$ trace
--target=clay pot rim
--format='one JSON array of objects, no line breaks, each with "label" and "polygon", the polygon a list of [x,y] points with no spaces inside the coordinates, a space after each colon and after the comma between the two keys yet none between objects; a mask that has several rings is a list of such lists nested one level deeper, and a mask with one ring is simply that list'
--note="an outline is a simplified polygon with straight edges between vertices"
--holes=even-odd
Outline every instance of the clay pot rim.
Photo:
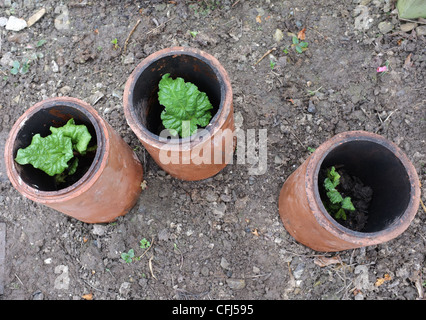
[{"label": "clay pot rim", "polygon": [[[378,243],[377,238],[381,238],[380,242],[384,242],[394,238],[403,232],[410,224],[417,212],[419,206],[420,192],[420,185],[417,173],[414,167],[402,150],[393,143],[387,140],[381,136],[370,132],[362,131],[348,131],[336,135],[322,144],[314,152],[309,158],[305,177],[306,191],[308,202],[313,214],[320,225],[329,232],[338,237],[342,238],[346,241],[359,244],[363,246],[373,245]],[[343,144],[353,141],[367,141],[381,145],[390,151],[400,160],[406,171],[411,187],[411,195],[406,211],[405,219],[396,219],[389,227],[384,230],[373,232],[365,232],[355,231],[345,227],[338,223],[334,218],[330,216],[323,204],[319,194],[318,181],[318,176],[321,165],[323,161],[329,153],[337,147]]]},{"label": "clay pot rim", "polygon": [[[79,99],[71,97],[54,97],[43,100],[37,103],[25,111],[18,119],[13,126],[10,132],[5,145],[5,159],[7,174],[13,186],[31,200],[45,204],[63,202],[64,200],[77,197],[93,186],[100,176],[107,163],[107,158],[105,155],[109,153],[110,146],[109,141],[109,133],[103,121],[94,108],[87,103]],[[54,107],[57,106],[65,106],[75,108],[85,114],[91,122],[94,127],[97,137],[97,150],[93,162],[85,174],[76,182],[70,186],[56,191],[45,191],[39,190],[25,183],[20,177],[16,169],[13,154],[13,149],[14,143],[21,128],[27,120],[40,110]]]},{"label": "clay pot rim", "polygon": [[195,57],[207,63],[212,69],[221,83],[221,99],[219,107],[216,113],[207,126],[202,130],[200,136],[207,131],[212,137],[217,132],[228,117],[231,108],[224,108],[232,104],[232,89],[229,77],[225,69],[215,57],[204,51],[190,47],[170,47],[155,52],[150,55],[141,61],[133,71],[126,82],[123,97],[123,107],[126,120],[128,124],[140,140],[144,142],[159,148],[167,144],[169,150],[176,148],[182,151],[191,149],[204,142],[197,139],[198,133],[189,137],[176,139],[165,140],[150,131],[138,121],[135,112],[135,108],[132,101],[134,87],[140,75],[155,61],[168,56],[187,55]]}]

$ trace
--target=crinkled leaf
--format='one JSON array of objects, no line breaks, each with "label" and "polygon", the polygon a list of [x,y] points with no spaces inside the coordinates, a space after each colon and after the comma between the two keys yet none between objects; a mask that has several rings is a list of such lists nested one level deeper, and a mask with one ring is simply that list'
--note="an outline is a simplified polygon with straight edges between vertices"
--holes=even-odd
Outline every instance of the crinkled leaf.
[{"label": "crinkled leaf", "polygon": [[73,151],[71,139],[72,138],[64,136],[62,132],[57,132],[55,133],[43,138],[38,134],[33,136],[31,144],[27,147],[23,149],[22,148],[18,150],[15,160],[21,165],[30,164],[51,176],[62,173],[68,166],[67,162],[73,157]]},{"label": "crinkled leaf", "polygon": [[76,125],[74,119],[71,118],[64,126],[58,128],[50,127],[51,133],[62,132],[64,136],[71,138],[73,146],[80,154],[85,154],[88,145],[91,139],[91,136],[86,126],[84,125]]},{"label": "crinkled leaf", "polygon": [[180,132],[182,124],[182,120],[178,119],[174,116],[170,114],[167,113],[165,109],[161,114],[160,116],[162,120],[162,122],[165,128],[169,129],[170,133],[173,135],[180,134]]},{"label": "crinkled leaf", "polygon": [[340,219],[346,220],[347,219],[346,214],[343,208],[340,208],[337,212],[335,216],[335,218]]},{"label": "crinkled leaf", "polygon": [[158,98],[160,103],[166,109],[161,113],[161,117],[164,127],[170,130],[175,130],[179,133],[181,137],[186,137],[195,133],[198,125],[203,127],[207,126],[211,118],[209,110],[213,108],[207,96],[204,92],[200,92],[196,86],[190,82],[186,82],[181,78],[171,79],[169,72],[162,77],[159,86]]},{"label": "crinkled leaf", "polygon": [[335,187],[340,183],[340,174],[336,171],[334,165],[328,172],[328,177]]},{"label": "crinkled leaf", "polygon": [[330,199],[331,203],[338,203],[342,202],[343,198],[340,193],[336,190],[331,190],[333,191],[328,191],[327,194],[328,198]]},{"label": "crinkled leaf", "polygon": [[328,178],[327,177],[324,181],[324,186],[327,191],[331,191],[335,189],[335,186],[333,182]]},{"label": "crinkled leaf", "polygon": [[355,211],[355,208],[352,202],[350,197],[346,197],[342,200],[341,205],[341,207],[346,210]]},{"label": "crinkled leaf", "polygon": [[79,160],[77,157],[75,157],[70,165],[68,169],[68,175],[71,175],[75,173],[76,171],[78,166]]}]

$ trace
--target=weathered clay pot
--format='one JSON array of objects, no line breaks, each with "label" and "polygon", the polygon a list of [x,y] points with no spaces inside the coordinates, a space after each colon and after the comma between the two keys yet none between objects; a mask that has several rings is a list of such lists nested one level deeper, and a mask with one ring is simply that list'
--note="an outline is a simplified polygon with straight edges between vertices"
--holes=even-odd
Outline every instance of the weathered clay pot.
[{"label": "weathered clay pot", "polygon": [[[68,97],[46,99],[36,104],[25,112],[17,121],[12,128],[5,146],[5,161],[8,176],[13,186],[24,196],[34,201],[45,205],[84,222],[93,223],[100,223],[114,221],[117,217],[125,214],[134,206],[141,191],[141,184],[143,173],[141,164],[132,150],[108,123],[104,121],[92,107],[86,103],[77,99]],[[93,158],[86,163],[79,163],[82,172],[76,171],[78,181],[59,189],[55,186],[54,179],[43,172],[28,165],[22,166],[14,161],[18,149],[29,145],[34,134],[39,133],[43,136],[50,134],[50,126],[58,127],[64,125],[72,117],[77,124],[85,124],[92,136],[92,140],[97,144],[97,150]]]},{"label": "weathered clay pot", "polygon": [[[164,171],[177,178],[184,180],[201,180],[215,175],[231,161],[234,148],[234,119],[233,114],[232,91],[229,78],[225,70],[216,58],[205,52],[191,48],[175,47],[161,50],[149,56],[138,65],[127,80],[123,96],[125,116],[130,127],[154,160]],[[161,123],[160,115],[164,107],[158,103],[158,84],[162,76],[169,72],[172,78],[181,77],[186,81],[191,82],[197,86],[199,90],[206,93],[213,106],[212,117],[210,123],[201,134],[196,137],[165,139],[160,137],[160,133],[164,128]]]},{"label": "weathered clay pot", "polygon": [[[396,237],[406,230],[416,213],[419,205],[420,194],[419,181],[415,169],[407,157],[395,144],[376,134],[360,131],[353,131],[339,134],[322,144],[284,183],[279,196],[279,212],[283,223],[287,231],[299,242],[317,251],[332,252],[383,243]],[[326,168],[334,165],[343,165],[350,174],[358,176],[364,183],[373,189],[373,198],[368,211],[368,220],[363,230],[359,231],[354,231],[344,227],[328,214],[320,198],[318,175],[321,168]]]}]

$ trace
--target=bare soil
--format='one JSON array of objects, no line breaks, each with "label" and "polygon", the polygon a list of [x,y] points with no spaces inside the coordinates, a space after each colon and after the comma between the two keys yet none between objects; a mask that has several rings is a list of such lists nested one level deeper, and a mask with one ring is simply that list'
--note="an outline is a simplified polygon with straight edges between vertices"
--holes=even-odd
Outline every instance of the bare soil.
[{"label": "bare soil", "polygon": [[[90,102],[136,152],[143,165],[146,187],[134,209],[113,223],[97,225],[83,223],[25,198],[13,188],[6,175],[3,158],[0,163],[0,221],[6,225],[6,249],[5,272],[0,278],[4,286],[3,300],[83,300],[207,299],[290,300],[409,300],[422,299],[426,277],[426,211],[421,207],[409,228],[396,239],[379,245],[329,254],[314,251],[296,242],[284,228],[278,214],[278,196],[284,180],[308,157],[310,151],[337,133],[349,130],[364,130],[377,133],[396,143],[413,162],[422,183],[422,195],[426,190],[426,111],[425,107],[426,43],[420,24],[407,31],[409,22],[399,20],[392,0],[211,1],[66,1],[62,7],[57,1],[0,0],[0,18],[12,15],[26,19],[41,8],[47,9],[45,15],[33,25],[17,32],[0,27],[0,111],[0,144],[2,153],[9,129],[27,108],[47,97],[68,95]],[[214,177],[198,182],[187,182],[172,178],[155,164],[126,123],[122,105],[124,83],[137,64],[150,54],[160,49],[178,45],[200,48],[215,56],[229,73],[233,90],[235,117],[243,129],[267,130],[267,171],[260,175],[249,175],[248,169],[257,165],[232,163]],[[308,49],[300,54],[293,49],[291,33],[296,34],[304,28]],[[12,74],[10,62],[32,56],[27,73]],[[131,249],[140,257],[127,264],[120,256]],[[146,238],[152,245],[148,252],[138,246]],[[377,73],[376,68],[388,64],[388,73]]]}]

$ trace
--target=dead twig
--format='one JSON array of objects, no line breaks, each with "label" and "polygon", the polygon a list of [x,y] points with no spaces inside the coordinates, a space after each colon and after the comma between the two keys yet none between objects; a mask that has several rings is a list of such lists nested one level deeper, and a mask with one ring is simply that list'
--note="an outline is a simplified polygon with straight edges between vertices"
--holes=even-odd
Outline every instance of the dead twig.
[{"label": "dead twig", "polygon": [[422,21],[425,19],[419,20],[421,19],[415,20],[414,20],[403,18],[400,17],[398,13],[398,19],[404,21],[416,23],[422,24],[426,24],[426,21]]},{"label": "dead twig", "polygon": [[155,31],[159,28],[163,26],[170,21],[174,19],[174,17],[172,17],[156,27],[147,32],[146,35],[150,34]]},{"label": "dead twig", "polygon": [[135,31],[138,25],[140,24],[141,20],[139,19],[134,26],[130,32],[126,40],[125,39],[125,43],[123,49],[123,55],[126,52],[127,46],[130,39],[130,38]]},{"label": "dead twig", "polygon": [[397,111],[399,110],[397,109],[396,109],[391,112],[390,113],[383,122],[385,123],[390,117],[391,115]]},{"label": "dead twig", "polygon": [[151,275],[154,279],[158,280],[154,274],[153,272],[152,263],[152,259],[154,258],[153,254],[150,258],[148,264],[149,262],[149,267],[151,274]]},{"label": "dead twig", "polygon": [[25,288],[25,286],[21,280],[15,272],[15,276],[19,282],[22,286],[23,287]]},{"label": "dead twig", "polygon": [[420,203],[425,213],[426,213],[426,207],[422,200],[423,199],[420,199]]},{"label": "dead twig", "polygon": [[238,4],[240,0],[238,0],[234,2],[231,7],[233,8],[236,4]]},{"label": "dead twig", "polygon": [[183,263],[183,255],[179,248],[178,249],[176,244],[174,244],[174,249],[178,251],[181,256],[181,262],[180,269],[182,269]]},{"label": "dead twig", "polygon": [[253,65],[256,65],[267,56],[267,55],[276,50],[276,48],[273,48],[269,50]]}]

